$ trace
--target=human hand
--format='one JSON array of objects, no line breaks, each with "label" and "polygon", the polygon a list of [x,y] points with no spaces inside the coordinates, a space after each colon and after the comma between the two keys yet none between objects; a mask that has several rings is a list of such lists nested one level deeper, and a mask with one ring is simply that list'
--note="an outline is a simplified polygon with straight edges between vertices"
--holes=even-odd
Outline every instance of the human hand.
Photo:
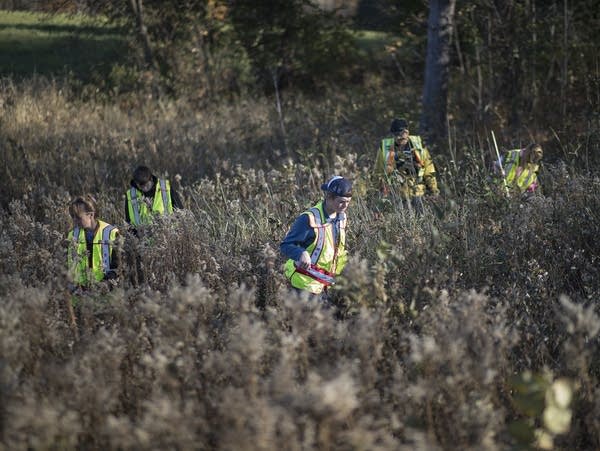
[{"label": "human hand", "polygon": [[411,175],[416,173],[416,168],[414,163],[410,161],[406,161],[402,167],[401,166],[401,170],[404,174]]},{"label": "human hand", "polygon": [[303,269],[307,270],[309,269],[311,265],[311,261],[310,256],[307,251],[304,251],[301,255],[297,262],[296,261],[297,266]]},{"label": "human hand", "polygon": [[71,295],[76,296],[81,296],[85,293],[86,289],[82,286],[70,283],[68,285],[68,289]]}]

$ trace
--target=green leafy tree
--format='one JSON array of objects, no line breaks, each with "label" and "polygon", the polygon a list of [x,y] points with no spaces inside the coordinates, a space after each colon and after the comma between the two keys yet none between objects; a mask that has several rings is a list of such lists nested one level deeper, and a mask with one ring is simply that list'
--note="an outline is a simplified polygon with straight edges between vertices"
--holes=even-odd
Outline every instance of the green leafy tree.
[{"label": "green leafy tree", "polygon": [[229,4],[231,19],[238,37],[248,53],[258,80],[265,88],[273,87],[277,90],[285,83],[294,83],[301,87],[313,87],[323,81],[338,79],[350,73],[354,45],[353,40],[343,22],[334,13],[321,10],[311,0],[268,0],[264,1],[242,0],[231,0]]},{"label": "green leafy tree", "polygon": [[[231,74],[240,74],[244,72],[239,66],[244,63],[243,55],[240,55],[240,47],[236,46],[227,19],[227,7],[224,2],[215,0],[131,0],[116,2],[104,0],[92,0],[91,4],[95,9],[124,24],[130,31],[134,45],[140,57],[138,61],[153,85],[161,87],[174,94],[193,93],[195,95],[211,97],[231,88],[235,82],[230,78]],[[230,58],[224,63],[225,55]]]},{"label": "green leafy tree", "polygon": [[311,0],[269,0],[265,1],[239,0],[231,0],[229,10],[235,30],[250,59],[257,80],[266,92],[274,92],[281,136],[282,146],[287,152],[286,135],[280,91],[284,86],[292,84],[302,89],[313,89],[332,80],[338,82],[351,72],[351,58],[354,42],[347,29],[334,13],[321,10]]},{"label": "green leafy tree", "polygon": [[451,96],[455,111],[461,110],[462,119],[467,123],[474,119],[487,125],[506,128],[513,137],[516,131],[527,129],[528,136],[517,138],[513,145],[541,137],[535,136],[535,130],[539,128],[583,132],[597,109],[598,87],[597,50],[600,40],[597,30],[600,25],[600,1],[588,0],[575,3],[564,0],[543,1],[539,0],[520,1],[512,0],[495,1],[478,0],[471,2],[458,2],[456,14],[454,47],[456,51],[455,83],[460,83],[461,89],[452,90]]}]

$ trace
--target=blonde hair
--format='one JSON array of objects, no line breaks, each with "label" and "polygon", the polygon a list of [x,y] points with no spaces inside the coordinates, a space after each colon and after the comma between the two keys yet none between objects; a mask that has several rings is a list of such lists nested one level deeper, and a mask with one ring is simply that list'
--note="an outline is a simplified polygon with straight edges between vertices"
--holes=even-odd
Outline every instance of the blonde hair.
[{"label": "blonde hair", "polygon": [[96,199],[92,195],[86,194],[88,195],[78,196],[72,201],[69,206],[69,212],[72,218],[78,218],[81,214],[90,212],[97,213]]},{"label": "blonde hair", "polygon": [[[538,143],[530,143],[526,148],[526,157],[527,161],[532,162],[536,162],[536,156],[538,162],[543,156],[543,151],[542,146]],[[536,155],[536,149],[539,149],[539,156]]]}]

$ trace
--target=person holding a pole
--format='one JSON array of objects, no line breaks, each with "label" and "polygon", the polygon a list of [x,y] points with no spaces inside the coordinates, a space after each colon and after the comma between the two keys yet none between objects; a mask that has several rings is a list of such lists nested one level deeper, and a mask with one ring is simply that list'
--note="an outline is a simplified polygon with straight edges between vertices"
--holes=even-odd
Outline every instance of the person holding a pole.
[{"label": "person holding a pole", "polygon": [[533,143],[522,149],[515,149],[507,151],[502,159],[497,151],[498,159],[494,165],[494,172],[497,176],[502,178],[502,182],[508,194],[509,193],[516,193],[528,195],[539,192],[540,188],[538,177],[538,173],[543,155],[541,144]]}]

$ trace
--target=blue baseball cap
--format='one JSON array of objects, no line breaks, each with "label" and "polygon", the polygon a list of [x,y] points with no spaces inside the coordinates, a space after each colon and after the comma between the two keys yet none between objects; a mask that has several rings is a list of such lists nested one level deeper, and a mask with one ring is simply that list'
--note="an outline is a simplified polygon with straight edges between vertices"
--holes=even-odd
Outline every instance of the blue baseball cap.
[{"label": "blue baseball cap", "polygon": [[326,192],[332,193],[339,197],[352,197],[352,182],[344,177],[338,176],[333,176],[330,180],[322,185],[321,189]]}]

